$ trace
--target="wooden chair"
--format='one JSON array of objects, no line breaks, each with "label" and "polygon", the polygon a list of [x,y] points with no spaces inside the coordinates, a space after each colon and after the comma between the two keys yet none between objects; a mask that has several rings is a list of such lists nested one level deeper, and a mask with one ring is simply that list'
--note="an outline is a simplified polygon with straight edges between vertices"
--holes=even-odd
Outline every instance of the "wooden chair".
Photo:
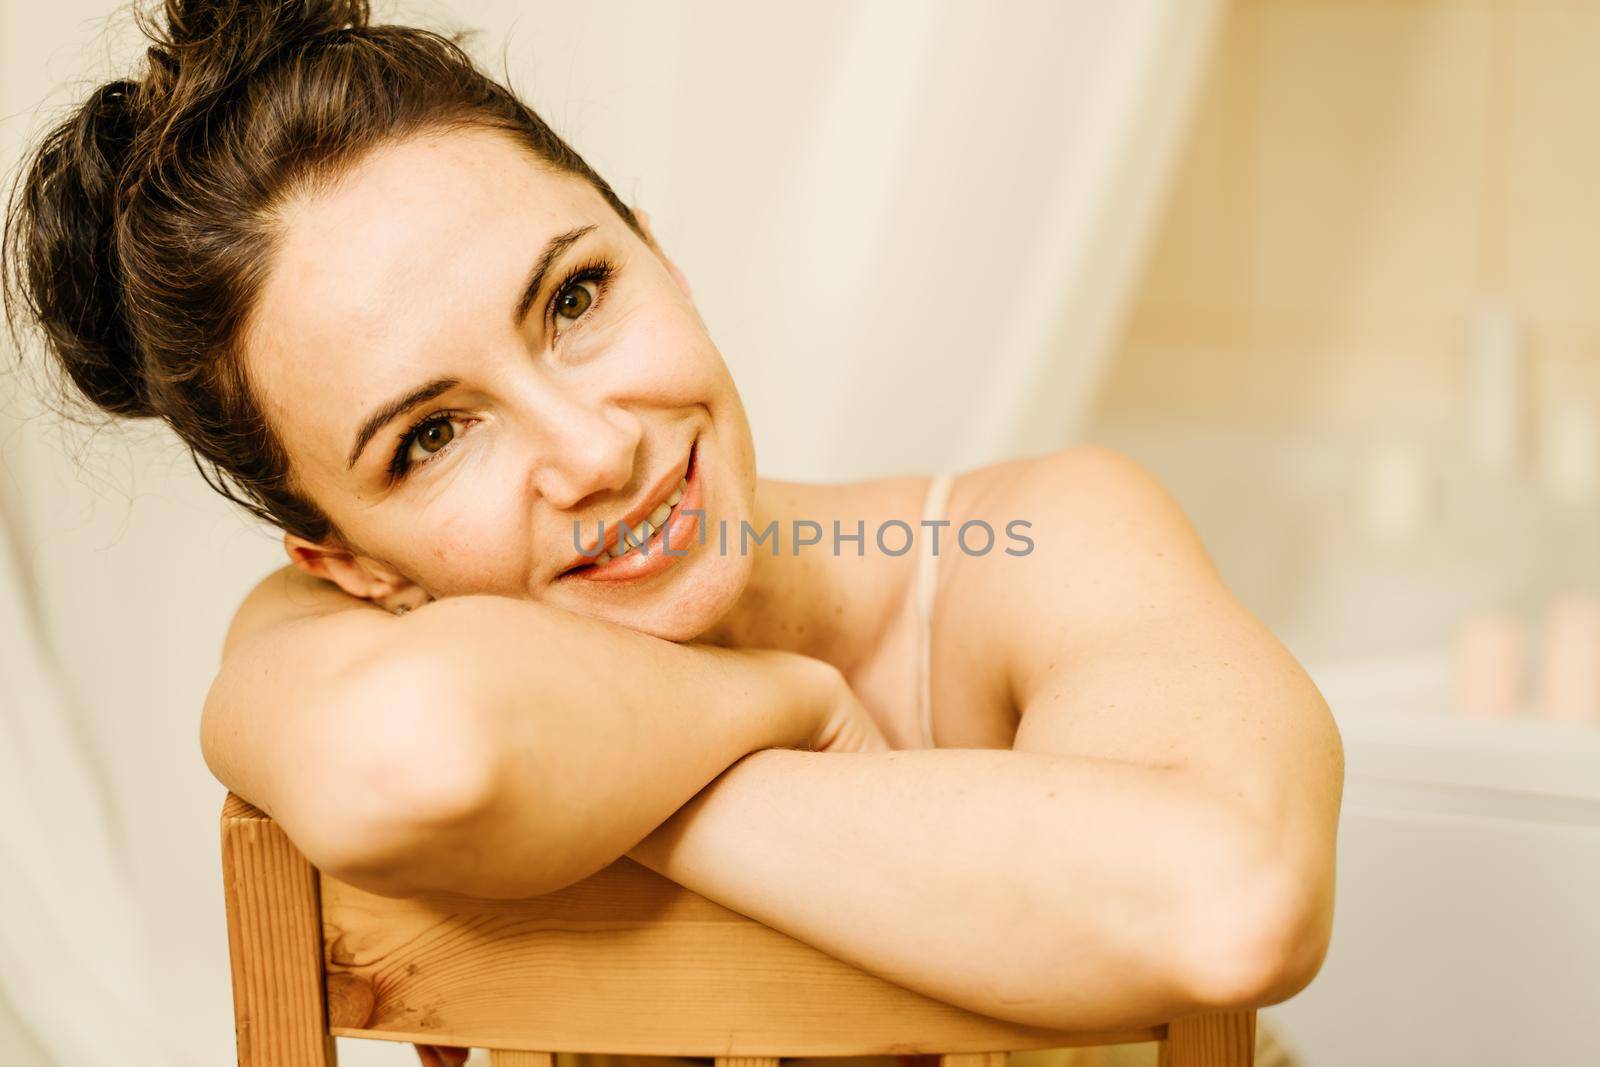
[{"label": "wooden chair", "polygon": [[398,900],[366,893],[316,870],[269,817],[230,793],[221,811],[222,855],[239,1067],[336,1067],[335,1036],[490,1049],[493,1067],[551,1067],[554,1051],[713,1057],[717,1067],[776,1067],[779,1057],[940,1054],[940,1067],[1004,1067],[1008,1051],[1147,1041],[1160,1042],[1162,1067],[1242,1067],[1253,1063],[1255,1012],[1208,1015],[1121,1033],[1062,1033],[995,1020],[933,1000],[866,973],[688,890],[627,859],[558,892],[514,902],[441,895]]}]

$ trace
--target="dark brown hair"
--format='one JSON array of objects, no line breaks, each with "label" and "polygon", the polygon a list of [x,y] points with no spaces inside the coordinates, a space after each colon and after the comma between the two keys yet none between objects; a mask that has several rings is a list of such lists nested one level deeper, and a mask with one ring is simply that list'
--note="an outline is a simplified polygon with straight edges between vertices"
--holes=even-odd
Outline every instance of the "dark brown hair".
[{"label": "dark brown hair", "polygon": [[407,26],[370,25],[366,0],[164,0],[164,28],[136,7],[135,20],[152,43],[138,78],[105,83],[32,150],[8,199],[0,280],[13,329],[24,316],[38,326],[51,353],[81,394],[107,414],[164,419],[187,445],[200,472],[215,489],[271,523],[316,542],[339,535],[324,514],[294,487],[286,454],[251,395],[237,348],[242,327],[268,271],[275,243],[275,208],[290,196],[326,183],[372,148],[424,131],[468,127],[504,130],[547,165],[590,182],[637,233],[637,220],[608,185],[510,89],[482,73],[454,36]]}]

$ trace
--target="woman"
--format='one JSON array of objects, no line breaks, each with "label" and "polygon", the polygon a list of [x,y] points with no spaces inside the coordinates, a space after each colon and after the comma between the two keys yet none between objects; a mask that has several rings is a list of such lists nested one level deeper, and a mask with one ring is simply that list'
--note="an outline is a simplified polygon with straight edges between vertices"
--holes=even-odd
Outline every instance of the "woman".
[{"label": "woman", "polygon": [[217,779],[276,818],[316,866],[374,892],[530,896],[573,883],[625,854],[697,892],[924,994],[1003,1019],[1066,1029],[1136,1026],[1203,1009],[1274,1003],[1308,983],[1328,946],[1342,752],[1324,701],[1288,652],[1228,593],[1183,515],[1148,472],[1115,453],[1089,446],[952,475],[815,486],[758,479],[745,412],[684,280],[634,211],[539,119],[447,39],[413,28],[373,25],[355,0],[168,0],[141,78],[105,85],[37,147],[8,212],[6,294],[14,316],[32,318],[79,391],[108,413],[168,421],[217,488],[283,530],[290,565],[262,581],[238,610],[202,720],[203,753]]}]

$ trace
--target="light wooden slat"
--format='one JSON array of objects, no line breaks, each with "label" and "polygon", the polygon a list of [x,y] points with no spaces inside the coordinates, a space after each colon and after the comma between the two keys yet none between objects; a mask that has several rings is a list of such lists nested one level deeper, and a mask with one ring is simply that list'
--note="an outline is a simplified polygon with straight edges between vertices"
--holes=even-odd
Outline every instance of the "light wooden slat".
[{"label": "light wooden slat", "polygon": [[508,902],[434,893],[402,899],[376,896],[322,874],[321,897],[329,988],[353,981],[375,992],[365,1023],[345,1026],[353,1017],[329,1020],[333,1034],[466,1047],[706,1057],[795,1057],[980,1052],[1153,1041],[1162,1035],[1161,1027],[1113,1033],[1066,1033],[990,1019],[928,998],[860,970],[694,893],[625,858],[579,883],[540,897]]},{"label": "light wooden slat", "polygon": [[1008,1056],[1008,1052],[990,1052],[986,1053],[945,1054],[940,1057],[941,1062],[940,1067],[1006,1067]]},{"label": "light wooden slat", "polygon": [[239,1067],[336,1067],[335,1042],[325,1023],[322,977],[323,956],[316,872],[284,834],[266,815],[230,793],[225,801],[221,821],[223,879],[234,1002]]},{"label": "light wooden slat", "polygon": [[1005,1023],[941,1004],[851,967],[624,860],[561,892],[523,901],[480,900],[440,894],[401,900],[370,895],[316,872],[266,815],[229,793],[221,819],[224,878],[240,1067],[336,1067],[334,1035],[490,1048],[493,1067],[553,1067],[553,1053],[522,1051],[530,1048],[715,1058],[717,1067],[779,1067],[778,1057],[891,1054],[931,1067],[938,1049],[938,1067],[1006,1067],[1007,1052],[978,1051],[1103,1045],[1159,1040],[1161,1067],[1252,1067],[1256,1013],[1247,1011],[1191,1017],[1149,1029],[1099,1033],[1066,1033]]},{"label": "light wooden slat", "polygon": [[1160,1046],[1159,1067],[1253,1067],[1254,1061],[1256,1012],[1242,1011],[1202,1015],[1176,1020],[1168,1024],[1166,1040]]}]

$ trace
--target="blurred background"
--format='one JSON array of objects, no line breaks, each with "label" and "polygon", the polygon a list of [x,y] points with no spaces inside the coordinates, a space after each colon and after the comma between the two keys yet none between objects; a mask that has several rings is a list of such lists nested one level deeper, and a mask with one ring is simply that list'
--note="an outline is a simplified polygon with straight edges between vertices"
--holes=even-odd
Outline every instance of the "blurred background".
[{"label": "blurred background", "polygon": [[[1600,400],[1600,124],[1600,0],[1059,0],[1052,2],[829,0],[796,7],[703,0],[681,3],[438,2],[377,5],[382,20],[481,30],[472,43],[629,200],[649,210],[663,244],[684,269],[749,407],[764,475],[832,481],[959,468],[1093,440],[1126,451],[1155,470],[1188,511],[1232,588],[1293,650],[1327,695],[1345,738],[1348,769],[1335,937],[1323,974],[1305,993],[1264,1014],[1305,1065],[1600,1063]],[[247,587],[283,559],[278,539],[228,509],[159,428],[64,426],[17,375],[0,380],[0,1060],[17,1066],[234,1062],[217,825],[223,793],[199,757],[198,716],[228,618]],[[126,7],[103,0],[0,1],[0,150],[9,173],[27,143],[140,52]],[[346,1064],[415,1063],[409,1047],[339,1041]]]}]

